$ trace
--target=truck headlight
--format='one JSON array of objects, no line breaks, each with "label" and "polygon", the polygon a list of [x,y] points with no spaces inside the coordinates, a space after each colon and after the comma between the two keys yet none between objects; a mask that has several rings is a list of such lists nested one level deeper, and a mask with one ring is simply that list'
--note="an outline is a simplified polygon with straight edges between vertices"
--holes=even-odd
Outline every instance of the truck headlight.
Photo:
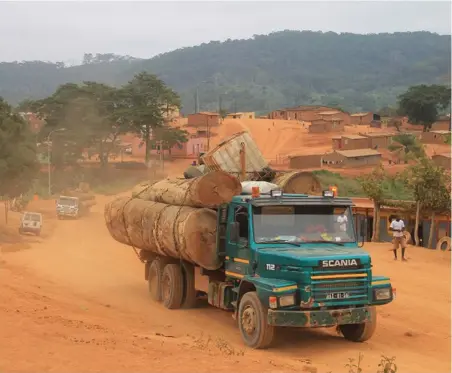
[{"label": "truck headlight", "polygon": [[293,294],[289,295],[286,295],[279,297],[279,303],[280,307],[285,307],[295,305],[295,295]]},{"label": "truck headlight", "polygon": [[374,292],[374,296],[375,300],[385,300],[390,299],[392,295],[391,288],[388,287],[386,288],[375,289]]}]

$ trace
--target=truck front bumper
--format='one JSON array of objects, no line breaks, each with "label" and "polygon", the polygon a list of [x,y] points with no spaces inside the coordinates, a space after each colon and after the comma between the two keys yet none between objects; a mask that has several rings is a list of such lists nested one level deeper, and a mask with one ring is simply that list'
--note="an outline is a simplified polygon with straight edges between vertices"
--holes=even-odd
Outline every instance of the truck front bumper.
[{"label": "truck front bumper", "polygon": [[358,308],[349,308],[330,310],[306,311],[298,311],[268,310],[268,324],[273,326],[296,327],[326,327],[338,325],[353,324],[357,324],[365,322],[370,319],[370,309],[367,307],[360,307]]}]

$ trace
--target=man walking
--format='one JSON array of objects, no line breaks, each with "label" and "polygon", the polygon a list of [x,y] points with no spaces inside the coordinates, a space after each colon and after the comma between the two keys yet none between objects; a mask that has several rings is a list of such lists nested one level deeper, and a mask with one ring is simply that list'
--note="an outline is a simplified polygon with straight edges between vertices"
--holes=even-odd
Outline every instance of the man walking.
[{"label": "man walking", "polygon": [[390,226],[390,230],[393,231],[393,244],[394,260],[397,260],[397,251],[400,244],[402,251],[402,261],[406,261],[405,255],[405,251],[406,247],[404,233],[405,226],[403,220],[402,221],[398,215],[391,223]]}]

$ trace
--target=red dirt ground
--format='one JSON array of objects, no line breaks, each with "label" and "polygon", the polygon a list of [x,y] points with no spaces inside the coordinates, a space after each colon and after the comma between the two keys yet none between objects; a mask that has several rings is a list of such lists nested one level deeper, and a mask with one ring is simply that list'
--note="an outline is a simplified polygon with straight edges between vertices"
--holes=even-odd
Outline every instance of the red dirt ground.
[{"label": "red dirt ground", "polygon": [[[10,213],[8,235],[16,244],[2,244],[0,256],[0,372],[148,372],[152,371],[179,372],[231,372],[344,372],[349,357],[358,358],[359,352],[364,355],[363,372],[375,373],[381,355],[396,356],[400,372],[450,372],[450,252],[438,252],[409,246],[407,263],[393,261],[387,244],[366,244],[365,248],[372,254],[374,273],[389,275],[399,295],[393,303],[378,309],[379,325],[371,341],[360,344],[348,342],[331,330],[289,330],[282,333],[275,348],[267,351],[255,351],[245,348],[230,314],[201,304],[198,309],[169,311],[149,299],[142,265],[130,248],[116,242],[110,237],[103,220],[103,206],[111,197],[98,196],[98,202],[90,216],[74,221],[60,221],[47,214],[42,238],[20,237],[15,233],[18,222],[18,213]],[[29,210],[52,211],[54,201],[31,203]],[[0,219],[0,231],[6,230],[2,215]]]}]

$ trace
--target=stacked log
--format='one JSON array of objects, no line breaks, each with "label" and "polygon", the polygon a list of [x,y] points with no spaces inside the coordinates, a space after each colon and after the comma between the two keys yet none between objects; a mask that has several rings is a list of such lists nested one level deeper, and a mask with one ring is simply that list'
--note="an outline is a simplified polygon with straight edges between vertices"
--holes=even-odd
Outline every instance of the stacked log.
[{"label": "stacked log", "polygon": [[143,183],[136,186],[132,192],[132,196],[143,200],[163,203],[171,205],[187,206],[199,208],[214,208],[224,203],[228,203],[232,200],[233,196],[241,194],[241,185],[239,180],[234,176],[222,171],[213,171],[202,176],[190,179],[166,179],[155,182]]},{"label": "stacked log", "polygon": [[272,182],[280,186],[284,193],[293,194],[300,194],[321,195],[322,189],[320,182],[316,176],[312,172],[304,171],[294,171],[292,172],[284,173],[276,177]]},{"label": "stacked log", "polygon": [[216,241],[216,212],[210,209],[171,205],[134,198],[120,197],[105,205],[104,215],[107,227],[112,237],[121,243],[165,256],[182,259],[210,270],[218,269],[222,264],[217,254]]}]

